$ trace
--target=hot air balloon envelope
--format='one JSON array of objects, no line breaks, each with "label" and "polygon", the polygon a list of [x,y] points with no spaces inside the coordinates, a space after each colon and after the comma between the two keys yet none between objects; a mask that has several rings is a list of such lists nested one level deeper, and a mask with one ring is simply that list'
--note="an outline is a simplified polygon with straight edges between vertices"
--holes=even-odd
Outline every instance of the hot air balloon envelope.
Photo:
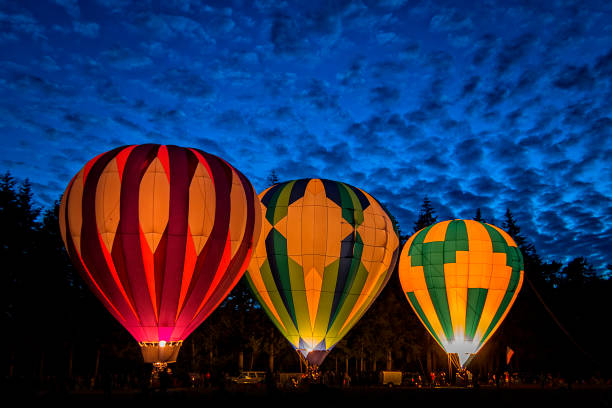
[{"label": "hot air balloon envelope", "polygon": [[170,362],[175,360],[182,341],[213,311],[240,279],[250,259],[252,248],[259,235],[261,220],[258,198],[247,178],[222,159],[197,149],[148,144],[120,147],[100,155],[88,162],[71,181],[62,198],[60,210],[60,229],[69,255],[85,281],[110,312],[140,343],[145,362]]},{"label": "hot air balloon envelope", "polygon": [[262,214],[262,235],[246,275],[251,288],[271,320],[292,345],[311,364],[320,365],[331,349],[353,326],[369,307],[385,285],[394,267],[399,250],[399,240],[387,212],[372,196],[359,189],[340,182],[317,179],[303,179],[277,184],[260,194]]},{"label": "hot air balloon envelope", "polygon": [[470,355],[478,352],[499,326],[510,309],[522,285],[524,271],[522,254],[513,240],[507,233],[495,226],[471,220],[455,220],[440,222],[419,231],[411,237],[404,247],[400,256],[399,265],[400,282],[410,304],[421,321],[440,346],[448,353],[457,353],[462,366]]}]

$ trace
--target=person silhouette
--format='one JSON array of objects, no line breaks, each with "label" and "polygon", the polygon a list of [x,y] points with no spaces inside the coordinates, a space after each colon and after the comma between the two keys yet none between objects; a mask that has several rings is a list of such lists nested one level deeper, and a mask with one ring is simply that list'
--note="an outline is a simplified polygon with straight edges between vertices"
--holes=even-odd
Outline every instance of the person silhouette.
[{"label": "person silhouette", "polygon": [[159,374],[160,392],[162,393],[166,393],[169,385],[170,379],[170,377],[166,369],[162,369]]}]

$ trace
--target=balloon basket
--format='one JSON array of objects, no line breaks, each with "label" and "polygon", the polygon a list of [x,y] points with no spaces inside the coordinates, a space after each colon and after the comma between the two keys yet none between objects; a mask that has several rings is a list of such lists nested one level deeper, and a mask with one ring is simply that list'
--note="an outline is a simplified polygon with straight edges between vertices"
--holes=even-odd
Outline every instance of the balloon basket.
[{"label": "balloon basket", "polygon": [[144,361],[146,363],[159,364],[168,365],[166,364],[176,362],[176,360],[183,341],[167,342],[161,341],[163,342],[139,342]]},{"label": "balloon basket", "polygon": [[159,378],[159,374],[164,371],[166,371],[168,367],[167,363],[161,363],[157,362],[159,363],[153,363],[152,374],[152,378]]},{"label": "balloon basket", "polygon": [[317,382],[320,376],[319,366],[310,362],[302,353],[300,349],[296,349],[297,353],[299,357],[301,364],[304,368],[303,378],[307,378],[309,382]]}]

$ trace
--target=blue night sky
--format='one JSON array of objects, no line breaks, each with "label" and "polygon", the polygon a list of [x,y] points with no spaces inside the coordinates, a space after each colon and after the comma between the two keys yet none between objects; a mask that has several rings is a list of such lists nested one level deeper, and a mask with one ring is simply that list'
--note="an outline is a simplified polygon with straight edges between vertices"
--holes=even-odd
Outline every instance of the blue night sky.
[{"label": "blue night sky", "polygon": [[423,198],[429,195],[439,219],[472,218],[479,206],[485,219],[500,226],[508,206],[525,234],[545,260],[565,261],[581,255],[600,270],[612,260],[612,5],[610,1],[381,1],[295,2],[272,0],[246,1],[0,0],[0,170],[33,182],[37,202],[46,209],[58,198],[73,175],[92,157],[121,144],[158,143],[197,147],[223,157],[248,176],[258,192],[266,188],[269,172],[275,168],[281,180],[316,176],[338,180],[363,188],[384,203],[398,219],[404,233],[411,232]]}]

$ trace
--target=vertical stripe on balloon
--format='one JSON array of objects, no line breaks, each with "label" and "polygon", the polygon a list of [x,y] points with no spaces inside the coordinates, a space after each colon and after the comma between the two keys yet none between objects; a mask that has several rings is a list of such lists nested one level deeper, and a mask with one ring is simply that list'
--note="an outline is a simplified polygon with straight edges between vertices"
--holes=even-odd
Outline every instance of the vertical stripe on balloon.
[{"label": "vertical stripe on balloon", "polygon": [[306,357],[308,350],[330,350],[365,312],[386,284],[397,258],[399,241],[386,211],[365,193],[349,185],[328,180],[303,179],[276,184],[260,194],[264,223],[263,233],[248,270],[248,281],[265,311],[283,334],[296,349],[303,349]]},{"label": "vertical stripe on balloon", "polygon": [[[411,305],[427,329],[447,352],[476,353],[486,342],[500,325],[515,300],[522,284],[523,270],[521,252],[509,235],[497,227],[471,220],[453,220],[435,224],[414,234],[405,245],[401,256],[399,268],[400,281]],[[427,290],[422,290],[423,282],[426,282]]]},{"label": "vertical stripe on balloon", "polygon": [[149,144],[121,147],[99,155],[88,163],[70,182],[60,205],[60,229],[69,254],[87,283],[109,310],[139,341],[182,340],[206,318],[231,290],[245,270],[261,227],[258,197],[247,179],[223,160],[199,150]]}]

